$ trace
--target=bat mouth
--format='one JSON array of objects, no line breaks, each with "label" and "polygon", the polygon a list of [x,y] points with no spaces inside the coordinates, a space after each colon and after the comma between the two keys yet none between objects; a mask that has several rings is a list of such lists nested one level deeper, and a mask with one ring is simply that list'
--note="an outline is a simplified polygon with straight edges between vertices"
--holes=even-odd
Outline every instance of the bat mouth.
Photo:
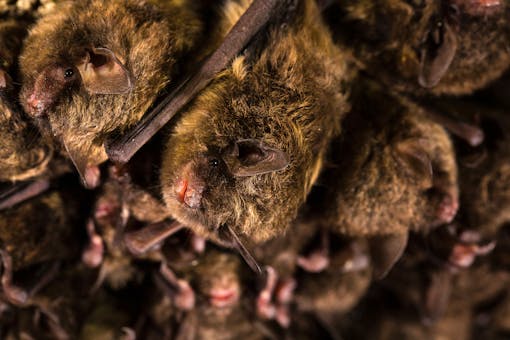
[{"label": "bat mouth", "polygon": [[223,308],[231,306],[236,303],[239,299],[239,294],[237,289],[233,288],[217,288],[211,290],[208,295],[210,305],[217,308]]}]

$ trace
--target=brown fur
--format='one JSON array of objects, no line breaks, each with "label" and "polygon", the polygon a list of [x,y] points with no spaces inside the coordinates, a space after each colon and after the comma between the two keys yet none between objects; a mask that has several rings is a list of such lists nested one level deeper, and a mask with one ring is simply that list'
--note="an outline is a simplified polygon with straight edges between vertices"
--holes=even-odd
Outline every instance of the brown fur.
[{"label": "brown fur", "polygon": [[52,155],[52,148],[48,145],[44,145],[36,129],[23,120],[16,104],[16,92],[10,75],[14,75],[16,66],[16,60],[20,50],[22,41],[27,32],[27,23],[22,21],[9,20],[0,24],[0,76],[5,82],[5,88],[0,83],[0,137],[2,144],[0,151],[0,181],[13,181],[29,179],[43,173]]},{"label": "brown fur", "polygon": [[76,240],[76,221],[79,215],[76,202],[63,203],[70,198],[55,190],[46,194],[4,211],[0,215],[0,246],[10,254],[13,260],[14,270],[46,261],[64,259],[78,255]]},{"label": "brown fur", "polygon": [[[317,9],[313,1],[306,1],[300,19],[286,28],[269,30],[267,45],[252,62],[245,55],[233,60],[231,67],[217,76],[213,83],[198,96],[189,109],[177,119],[164,154],[161,175],[161,182],[164,199],[173,216],[199,234],[219,241],[216,232],[222,225],[229,225],[238,235],[260,242],[282,234],[296,214],[317,176],[329,139],[339,132],[339,122],[347,108],[346,95],[342,82],[348,78],[345,61],[341,53],[332,43],[329,33],[322,23]],[[220,156],[236,142],[243,139],[256,139],[268,146],[282,151],[290,158],[290,164],[286,169],[269,173],[244,177],[233,177]],[[202,183],[204,189],[199,208],[191,209],[178,201],[177,183],[183,179]],[[212,160],[217,166],[210,165]]]},{"label": "brown fur", "polygon": [[[353,110],[344,121],[344,134],[331,146],[329,165],[323,172],[315,193],[310,199],[310,204],[315,211],[314,217],[318,223],[336,232],[352,236],[367,236],[399,234],[414,230],[426,231],[431,227],[450,221],[454,217],[458,200],[457,173],[452,144],[447,134],[442,127],[429,120],[420,108],[395,96],[381,92],[380,88],[373,83],[360,81],[359,86],[354,93]],[[417,161],[416,156],[424,159],[424,163],[430,162],[432,169],[432,180],[427,168],[421,169],[423,161]],[[412,146],[407,153],[399,151],[399,145]],[[448,213],[446,222],[441,210],[445,202]]]},{"label": "brown fur", "polygon": [[[338,40],[342,46],[353,48],[355,55],[370,74],[383,82],[388,86],[401,90],[417,93],[450,94],[467,94],[486,85],[500,76],[510,66],[509,29],[508,18],[510,7],[506,1],[500,1],[500,6],[491,13],[481,11],[474,13],[463,6],[459,6],[459,17],[453,20],[443,19],[442,23],[448,22],[454,28],[458,47],[449,69],[436,86],[429,89],[422,88],[418,82],[420,63],[420,51],[428,34],[441,19],[442,15],[454,1],[440,1],[427,0],[418,2],[399,0],[355,1],[338,1],[340,8],[331,13],[331,18],[338,33]],[[341,20],[337,19],[340,10]],[[457,24],[450,21],[459,21]]]},{"label": "brown fur", "polygon": [[[371,282],[371,272],[368,260],[368,250],[363,241],[359,240],[355,250],[348,245],[334,252],[331,256],[330,264],[325,271],[318,273],[305,273],[299,277],[298,286],[296,292],[296,305],[299,310],[313,312],[329,318],[336,318],[351,310],[365,294]],[[349,265],[358,260],[358,256],[366,256],[367,263],[365,267],[357,269],[349,270]]]},{"label": "brown fur", "polygon": [[122,132],[137,122],[154,101],[159,92],[173,81],[183,59],[200,40],[202,26],[191,6],[178,1],[170,2],[156,2],[161,8],[147,2],[122,0],[108,1],[89,0],[61,3],[56,10],[42,18],[31,30],[25,44],[21,59],[21,68],[23,76],[23,88],[20,101],[29,112],[30,108],[27,102],[34,89],[36,79],[47,66],[55,64],[62,67],[72,67],[84,54],[86,49],[97,47],[108,47],[124,65],[130,74],[135,87],[127,94],[104,94],[88,95],[78,82],[71,87],[61,91],[51,98],[54,104],[45,111],[52,135],[59,140],[75,160],[84,163],[79,166],[92,166],[107,160],[103,144],[107,137]]},{"label": "brown fur", "polygon": [[[510,155],[508,144],[510,140],[506,130],[510,125],[506,112],[495,111],[483,106],[466,103],[464,106],[458,105],[459,114],[469,115],[478,114],[481,126],[486,136],[486,141],[478,148],[470,151],[459,158],[462,212],[460,221],[465,227],[476,230],[485,238],[496,239],[499,231],[502,226],[510,221]],[[481,160],[472,165],[466,160],[473,158]]]}]

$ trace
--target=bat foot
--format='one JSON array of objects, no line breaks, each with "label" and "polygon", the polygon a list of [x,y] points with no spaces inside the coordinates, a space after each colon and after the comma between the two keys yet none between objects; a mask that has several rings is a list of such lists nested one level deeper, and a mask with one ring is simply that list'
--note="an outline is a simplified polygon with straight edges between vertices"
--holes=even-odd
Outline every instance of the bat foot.
[{"label": "bat foot", "polygon": [[178,292],[174,298],[174,302],[176,307],[182,310],[188,311],[193,309],[195,305],[195,294],[193,290],[187,281],[181,280],[177,281],[178,288]]},{"label": "bat foot", "polygon": [[[292,278],[286,279],[278,282],[276,271],[270,267],[268,267],[267,274],[268,272],[266,285],[257,298],[257,315],[264,319],[270,320],[274,319],[281,327],[286,328],[290,325],[291,320],[290,315],[289,306],[294,296],[294,291],[297,285],[296,281]],[[274,294],[275,301],[272,300]]]},{"label": "bat foot", "polygon": [[470,267],[478,256],[483,256],[489,254],[496,247],[496,243],[497,242],[493,241],[489,243],[484,245],[458,243],[454,245],[449,258],[449,262],[458,267],[462,268],[466,268]]},{"label": "bat foot", "polygon": [[89,220],[87,227],[87,231],[89,238],[89,243],[85,249],[82,254],[82,261],[87,267],[92,268],[96,268],[101,265],[103,261],[104,253],[104,248],[103,241],[100,235],[97,234],[95,230],[93,221]]},{"label": "bat foot", "polygon": [[275,318],[278,324],[283,328],[287,328],[290,326],[291,322],[290,309],[288,305],[279,305],[277,308]]},{"label": "bat foot", "polygon": [[191,247],[193,251],[194,252],[198,254],[203,254],[205,250],[206,246],[206,239],[202,237],[195,234],[193,234],[191,238]]},{"label": "bat foot", "polygon": [[276,312],[276,308],[272,301],[272,297],[278,280],[278,276],[274,268],[267,266],[265,269],[266,273],[265,286],[259,294],[256,300],[256,305],[257,315],[263,319],[274,319]]}]

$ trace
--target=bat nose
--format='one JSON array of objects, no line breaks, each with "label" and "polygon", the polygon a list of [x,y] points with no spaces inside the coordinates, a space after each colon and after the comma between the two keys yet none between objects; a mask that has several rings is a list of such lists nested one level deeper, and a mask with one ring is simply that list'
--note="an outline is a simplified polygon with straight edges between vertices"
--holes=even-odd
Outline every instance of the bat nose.
[{"label": "bat nose", "polygon": [[42,102],[35,94],[31,94],[27,101],[29,113],[33,116],[40,116],[42,113],[44,108]]},{"label": "bat nose", "polygon": [[192,181],[184,179],[178,182],[177,187],[177,197],[180,203],[186,204],[189,207],[195,209],[201,206],[202,193],[203,189],[202,186],[198,185]]}]

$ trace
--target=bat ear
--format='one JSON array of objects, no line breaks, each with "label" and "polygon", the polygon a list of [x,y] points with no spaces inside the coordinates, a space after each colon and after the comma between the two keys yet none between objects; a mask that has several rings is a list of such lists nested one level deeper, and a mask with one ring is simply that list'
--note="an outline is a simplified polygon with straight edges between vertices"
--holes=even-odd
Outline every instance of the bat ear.
[{"label": "bat ear", "polygon": [[375,279],[381,279],[385,277],[402,255],[406,247],[408,239],[408,233],[402,233],[402,234],[382,236],[378,236],[374,237],[369,240],[369,246],[373,270],[373,275]]},{"label": "bat ear", "polygon": [[406,169],[410,172],[411,175],[417,177],[420,181],[420,186],[424,188],[428,188],[432,187],[433,173],[432,163],[430,158],[423,146],[424,141],[420,139],[407,139],[396,144],[395,147],[397,161]]},{"label": "bat ear", "polygon": [[430,88],[436,86],[448,70],[455,56],[457,49],[457,37],[452,27],[447,23],[443,23],[443,25],[437,27],[432,31],[429,34],[425,43],[427,45],[422,48],[418,81],[420,85],[426,88]]},{"label": "bat ear", "polygon": [[130,74],[126,68],[111,50],[104,48],[94,48],[90,51],[87,51],[87,55],[81,64],[77,65],[79,71],[85,88],[90,94],[121,94],[129,92],[133,86],[131,79]]},{"label": "bat ear", "polygon": [[244,139],[236,141],[232,148],[228,151],[224,157],[225,162],[233,175],[237,177],[244,177],[273,172],[283,169],[289,165],[289,157],[284,151],[267,146],[262,141],[254,139]]}]

